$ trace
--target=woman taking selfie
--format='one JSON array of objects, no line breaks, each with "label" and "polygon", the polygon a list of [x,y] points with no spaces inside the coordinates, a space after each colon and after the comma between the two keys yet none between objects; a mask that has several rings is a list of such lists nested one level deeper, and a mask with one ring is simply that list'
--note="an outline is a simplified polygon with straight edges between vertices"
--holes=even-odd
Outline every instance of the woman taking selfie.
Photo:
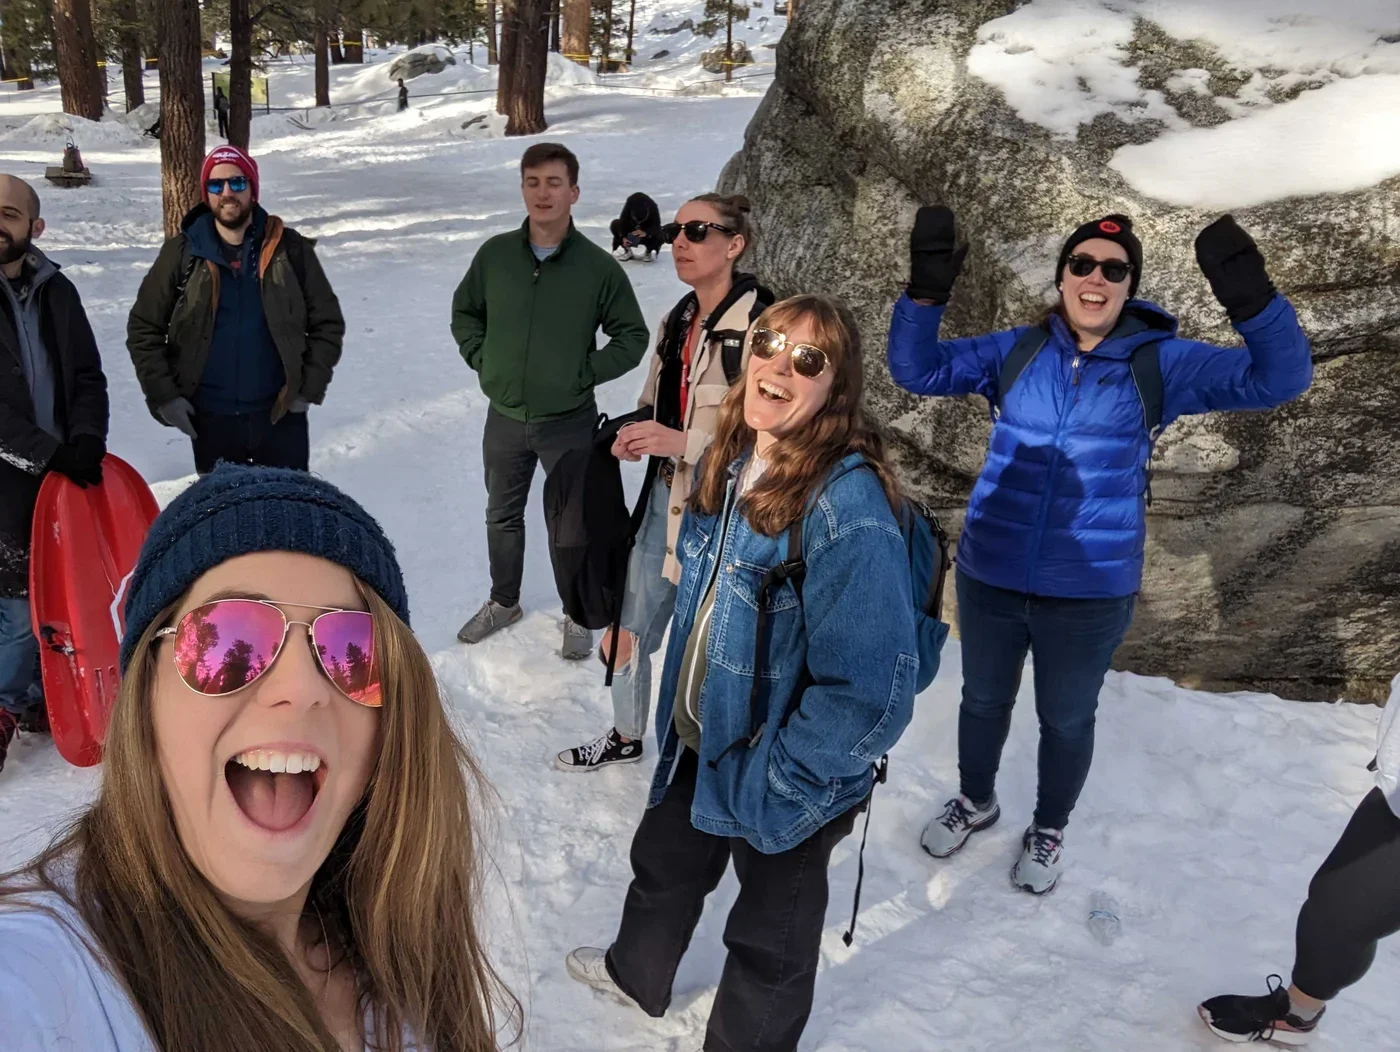
[{"label": "woman taking selfie", "polygon": [[87,1052],[246,1052],[250,1049],[485,1052],[498,1048],[498,1018],[519,1016],[484,953],[478,928],[478,863],[468,779],[479,781],[473,761],[447,722],[429,661],[408,627],[407,597],[393,548],[363,508],[327,483],[296,471],[222,466],[180,495],[154,522],[129,586],[120,689],[109,727],[97,801],[33,863],[0,879],[0,1039],[6,1051],[77,1049]]},{"label": "woman taking selfie", "polygon": [[[879,439],[863,422],[860,337],[850,312],[822,296],[800,296],[769,307],[752,328],[746,377],[729,392],[680,532],[681,578],[658,704],[659,756],[649,802],[630,849],[633,872],[618,933],[609,950],[579,947],[566,960],[571,976],[658,1017],[668,1009],[674,975],[704,906],[732,859],[741,887],[723,938],[729,951],[706,1031],[705,1052],[792,1052],[810,1015],[828,894],[827,865],[834,846],[853,829],[856,810],[871,792],[874,762],[896,742],[911,717],[918,660],[909,560],[894,509],[900,500]],[[790,580],[764,588],[769,571],[799,554],[807,564],[800,593]],[[787,553],[788,528],[801,519],[801,553]]]},{"label": "woman taking selfie", "polygon": [[[612,689],[615,725],[603,736],[558,754],[555,765],[563,771],[583,773],[641,760],[651,702],[652,662],[671,620],[680,570],[675,548],[685,499],[692,490],[697,464],[711,441],[721,403],[742,366],[742,345],[751,322],[772,300],[772,294],[735,268],[753,242],[746,197],[706,194],[685,203],[672,223],[661,228],[661,237],[671,245],[677,277],[692,289],[662,321],[639,408],[653,407],[652,419],[623,426],[612,450],[619,459],[635,462],[649,457],[645,510],[630,557]],[[600,653],[606,661],[611,639],[606,635]]]}]

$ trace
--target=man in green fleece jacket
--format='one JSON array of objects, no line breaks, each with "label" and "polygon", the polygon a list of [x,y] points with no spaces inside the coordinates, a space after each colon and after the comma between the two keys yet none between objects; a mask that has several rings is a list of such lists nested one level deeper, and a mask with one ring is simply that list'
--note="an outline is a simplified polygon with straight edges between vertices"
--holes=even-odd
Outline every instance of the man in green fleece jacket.
[{"label": "man in green fleece jacket", "polygon": [[[649,346],[649,333],[627,276],[610,254],[573,228],[571,209],[579,197],[577,157],[561,144],[539,143],[528,148],[521,160],[522,192],[529,217],[519,230],[493,237],[480,248],[453,298],[452,333],[465,360],[478,374],[480,385],[490,402],[482,443],[488,497],[486,519],[492,587],[490,597],[457,634],[461,642],[476,643],[521,618],[520,597],[525,545],[524,513],[537,462],[548,472],[565,452],[588,445],[597,417],[593,387],[621,376],[639,365]],[[591,632],[565,618],[562,654],[571,660],[586,657],[592,650]],[[600,348],[595,337],[600,327],[610,340]]]}]

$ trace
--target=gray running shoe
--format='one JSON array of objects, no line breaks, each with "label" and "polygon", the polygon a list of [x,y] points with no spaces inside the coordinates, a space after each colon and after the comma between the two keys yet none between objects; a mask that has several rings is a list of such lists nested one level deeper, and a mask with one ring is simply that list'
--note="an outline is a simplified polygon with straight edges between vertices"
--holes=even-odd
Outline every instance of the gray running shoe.
[{"label": "gray running shoe", "polygon": [[942,815],[929,821],[922,834],[921,843],[926,852],[936,858],[946,858],[960,851],[971,834],[988,828],[997,822],[1000,816],[1000,808],[995,796],[980,810],[972,801],[960,794],[947,802]]},{"label": "gray running shoe", "polygon": [[566,971],[569,976],[620,1003],[634,1007],[641,1007],[619,987],[608,972],[606,964],[606,951],[593,947],[579,947],[570,952],[566,957]]},{"label": "gray running shoe", "polygon": [[1019,889],[1038,895],[1043,895],[1053,890],[1058,881],[1062,863],[1063,831],[1031,825],[1024,834],[1022,854],[1011,871],[1012,884]]},{"label": "gray running shoe", "polygon": [[461,642],[469,644],[479,643],[499,630],[519,621],[523,615],[519,603],[512,607],[504,607],[489,599],[469,621],[464,624],[457,634],[457,639]]},{"label": "gray running shoe", "polygon": [[593,652],[593,637],[591,631],[573,622],[571,618],[566,616],[563,623],[563,629],[562,656],[567,660],[581,660],[586,658]]}]

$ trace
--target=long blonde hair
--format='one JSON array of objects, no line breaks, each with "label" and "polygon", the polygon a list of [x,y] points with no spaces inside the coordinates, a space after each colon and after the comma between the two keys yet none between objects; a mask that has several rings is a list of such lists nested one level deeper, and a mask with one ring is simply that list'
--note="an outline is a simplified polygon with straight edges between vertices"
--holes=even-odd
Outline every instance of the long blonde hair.
[{"label": "long blonde hair", "polygon": [[[860,453],[879,478],[892,508],[898,510],[901,493],[887,460],[883,438],[863,420],[863,373],[860,332],[853,315],[844,304],[825,296],[807,294],[785,299],[767,308],[750,329],[769,328],[786,332],[805,319],[811,323],[814,343],[828,354],[834,374],[829,400],[800,433],[783,439],[772,447],[764,475],[742,500],[742,511],[755,532],[775,537],[805,512],[813,496],[839,462],[850,453]],[[710,516],[723,510],[730,464],[754,445],[756,434],[743,417],[747,383],[736,381],[721,404],[715,434],[690,501],[696,511]]]},{"label": "long blonde hair", "polygon": [[[429,659],[410,630],[372,589],[355,581],[374,619],[377,658],[384,677],[380,751],[365,793],[313,881],[306,908],[326,925],[327,952],[351,964],[356,975],[363,1018],[372,1020],[369,1048],[402,1052],[404,1027],[423,1048],[438,1052],[489,1052],[498,1048],[498,1022],[517,1039],[523,1025],[520,1007],[487,959],[476,917],[482,886],[471,793],[488,791],[474,760],[449,724]],[[100,954],[126,988],[157,1046],[166,1052],[246,1052],[251,1048],[322,1052],[338,1048],[304,983],[275,939],[230,911],[188,856],[178,836],[158,762],[151,708],[156,662],[155,634],[178,610],[178,599],[143,633],[121,685],[108,731],[100,792],[95,803],[27,867],[0,878],[0,908],[14,908],[35,891],[51,891],[66,900],[84,921]]]}]

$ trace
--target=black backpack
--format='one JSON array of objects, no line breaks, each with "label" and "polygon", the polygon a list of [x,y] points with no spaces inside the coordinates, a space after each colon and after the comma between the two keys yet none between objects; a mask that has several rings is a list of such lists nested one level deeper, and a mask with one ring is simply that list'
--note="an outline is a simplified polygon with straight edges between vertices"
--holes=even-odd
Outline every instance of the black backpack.
[{"label": "black backpack", "polygon": [[[553,572],[566,614],[576,623],[588,629],[616,628],[621,612],[629,557],[641,516],[645,514],[647,491],[656,471],[656,458],[648,464],[647,484],[635,509],[630,511],[626,502],[619,462],[611,450],[619,430],[627,424],[652,419],[650,406],[613,420],[600,413],[590,445],[564,454],[547,476],[544,491],[544,506]],[[608,683],[615,658],[617,631],[609,664]]]}]

